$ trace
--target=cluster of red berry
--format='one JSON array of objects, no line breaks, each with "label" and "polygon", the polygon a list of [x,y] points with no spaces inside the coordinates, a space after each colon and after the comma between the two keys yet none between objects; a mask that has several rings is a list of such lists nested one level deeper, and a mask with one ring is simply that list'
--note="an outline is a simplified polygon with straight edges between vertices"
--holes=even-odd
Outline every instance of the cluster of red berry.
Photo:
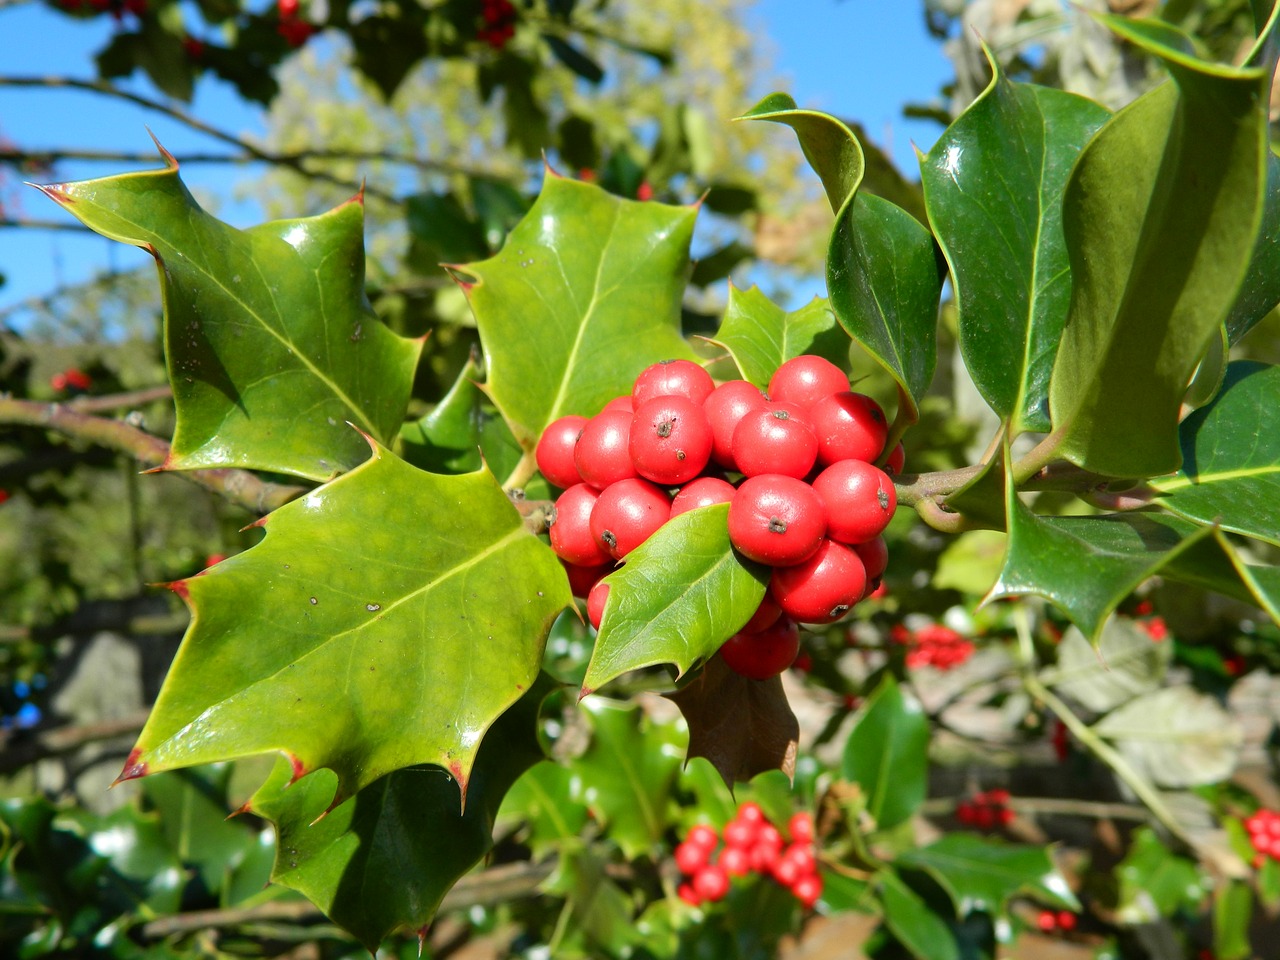
[{"label": "cluster of red berry", "polygon": [[753,872],[771,878],[789,890],[807,908],[812,908],[822,893],[823,884],[814,853],[814,830],[811,815],[801,812],[793,815],[788,824],[789,843],[756,803],[743,804],[723,831],[723,847],[716,853],[722,839],[711,826],[703,824],[693,826],[674,852],[675,863],[686,878],[677,891],[682,900],[694,906],[722,899],[728,893],[732,876],[745,876]]},{"label": "cluster of red berry", "polygon": [[910,669],[928,665],[940,670],[949,670],[966,662],[975,651],[975,645],[955,630],[940,624],[930,624],[913,631],[900,624],[891,628],[890,637],[893,641],[910,647],[905,662]]},{"label": "cluster of red berry", "polygon": [[92,387],[93,383],[91,376],[78,369],[72,368],[53,375],[50,379],[50,387],[57,392],[78,393],[88,392]]},{"label": "cluster of red berry", "polygon": [[515,8],[509,0],[481,0],[481,18],[484,25],[477,30],[477,39],[500,51],[514,35],[517,17]]},{"label": "cluster of red berry", "polygon": [[1245,820],[1244,824],[1256,853],[1253,864],[1255,868],[1261,867],[1267,857],[1280,860],[1280,812],[1263,808],[1257,811]]},{"label": "cluster of red berry", "polygon": [[1063,911],[1041,910],[1037,917],[1037,927],[1043,932],[1048,933],[1058,931],[1069,932],[1075,929],[1077,922],[1077,917],[1073,912],[1062,910]]},{"label": "cluster of red berry", "polygon": [[[769,382],[767,395],[745,380],[732,380],[716,386],[703,367],[683,359],[650,365],[635,381],[631,395],[614,398],[596,417],[565,416],[548,425],[534,451],[539,468],[548,481],[562,489],[550,529],[551,546],[565,564],[576,595],[588,597],[588,616],[598,628],[608,588],[597,581],[673,517],[706,505],[728,503],[728,538],[743,556],[773,568],[768,593],[750,622],[720,649],[727,664],[745,676],[760,680],[778,674],[793,662],[799,649],[798,623],[830,623],[840,618],[876,587],[889,558],[882,534],[896,508],[896,491],[888,474],[872,464],[882,454],[887,434],[884,414],[872,398],[850,391],[847,375],[826,359],[807,355],[783,362]],[[900,471],[903,457],[900,445],[888,459],[887,470]]]},{"label": "cluster of red berry", "polygon": [[303,45],[316,31],[315,25],[300,16],[300,5],[299,0],[277,0],[277,9],[279,16],[279,20],[276,26],[276,31],[290,47],[297,48]]},{"label": "cluster of red berry", "polygon": [[994,789],[975,794],[971,800],[959,803],[956,808],[956,817],[963,824],[985,830],[990,830],[998,826],[1008,825],[1014,818],[1014,813],[1007,805],[1010,799],[1009,791],[1002,789]]}]

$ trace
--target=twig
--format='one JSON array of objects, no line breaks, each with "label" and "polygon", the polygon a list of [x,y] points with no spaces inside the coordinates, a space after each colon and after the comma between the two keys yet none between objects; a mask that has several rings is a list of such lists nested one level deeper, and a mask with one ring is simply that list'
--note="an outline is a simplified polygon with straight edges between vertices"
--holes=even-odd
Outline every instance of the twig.
[{"label": "twig", "polygon": [[27,218],[18,219],[10,218],[0,218],[0,228],[17,228],[37,230],[94,233],[89,228],[77,222],[65,222],[50,220]]},{"label": "twig", "polygon": [[98,413],[140,406],[157,401],[166,399],[172,396],[172,390],[169,384],[109,395],[78,397],[68,402],[65,406],[79,413]]},{"label": "twig", "polygon": [[[1150,815],[1145,807],[1132,804],[1038,797],[1011,797],[1005,805],[1019,814],[1032,815],[1056,815],[1103,819],[1143,821]],[[955,810],[961,801],[955,798],[937,798],[926,801],[921,810],[928,815],[946,814]]]},{"label": "twig", "polygon": [[[0,424],[17,424],[47,428],[67,436],[91,442],[129,455],[148,468],[164,464],[171,446],[165,441],[136,428],[123,421],[92,416],[58,403],[48,404],[0,396]],[[267,513],[305,492],[307,487],[265,482],[249,471],[234,469],[176,471],[180,475],[254,512]]]},{"label": "twig", "polygon": [[145,710],[122,717],[89,724],[59,727],[40,733],[32,740],[6,745],[4,750],[0,752],[0,773],[12,773],[40,760],[69,753],[87,744],[135,733],[142,729],[150,712]]}]

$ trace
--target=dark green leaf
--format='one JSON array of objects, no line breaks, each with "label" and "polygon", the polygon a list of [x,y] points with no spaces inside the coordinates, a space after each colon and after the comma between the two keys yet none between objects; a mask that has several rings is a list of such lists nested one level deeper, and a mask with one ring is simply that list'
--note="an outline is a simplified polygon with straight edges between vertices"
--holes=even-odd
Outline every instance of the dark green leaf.
[{"label": "dark green leaf", "polygon": [[576,74],[594,85],[604,80],[605,72],[596,61],[580,50],[558,36],[545,33],[541,36],[555,57]]},{"label": "dark green leaf", "polygon": [[626,671],[662,663],[675,664],[680,675],[709,657],[751,618],[764,596],[768,577],[767,569],[743,558],[731,546],[727,530],[727,503],[691,511],[672,519],[627,557],[626,564],[605,579],[610,588],[592,657],[584,680],[583,693],[593,691]]},{"label": "dark green leaf", "polygon": [[410,234],[410,247],[406,259],[418,272],[429,275],[437,274],[440,264],[457,263],[486,256],[489,251],[483,232],[452,193],[428,193],[415,195],[406,199],[406,221]]},{"label": "dark green leaf", "polygon": [[828,302],[821,298],[815,298],[800,309],[788,312],[777,306],[755,286],[743,291],[731,285],[724,318],[713,342],[728,349],[744,378],[763,389],[779,366],[785,361],[804,354],[815,354],[824,357],[847,371],[849,367],[849,337],[840,327]]},{"label": "dark green leaf", "polygon": [[180,36],[164,28],[157,18],[144,18],[136,32],[122,31],[115,33],[110,42],[97,56],[99,74],[104,78],[128,77],[135,69],[142,69],[160,91],[168,96],[186,102],[191,100],[194,87],[194,77],[191,59],[187,56]]},{"label": "dark green leaf", "polygon": [[927,783],[928,722],[917,700],[901,689],[891,674],[886,675],[857,714],[843,753],[841,772],[845,779],[859,785],[865,798],[865,807],[880,831],[891,828],[911,817],[924,800]]},{"label": "dark green leaf", "polygon": [[123,777],[273,751],[288,753],[298,774],[328,766],[338,774],[340,800],[393,770],[421,763],[436,763],[464,782],[486,729],[536,680],[545,637],[556,614],[570,602],[567,583],[556,557],[527,530],[489,472],[442,477],[417,470],[380,447],[364,465],[266,517],[263,542],[176,586],[188,596],[195,615]]},{"label": "dark green leaf", "polygon": [[1265,72],[1257,69],[1231,69],[1194,60],[1132,20],[1102,18],[1119,36],[1160,57],[1173,77],[1120,112],[1102,128],[1079,157],[1064,198],[1064,224],[1073,278],[1072,302],[1050,387],[1050,405],[1059,454],[1099,474],[1143,478],[1171,471],[1179,466],[1176,426],[1182,398],[1196,366],[1235,300],[1257,233],[1262,200],[1266,135]]},{"label": "dark green leaf", "polygon": [[336,782],[330,771],[319,771],[293,783],[293,769],[283,760],[252,801],[254,811],[276,823],[279,837],[273,880],[300,892],[373,951],[393,929],[423,930],[431,921],[445,893],[491,848],[493,823],[504,794],[523,772],[543,758],[535,733],[540,704],[553,685],[543,676],[494,724],[479,751],[467,790],[465,808],[461,808],[458,782],[438,766],[414,766],[383,776],[326,814]]},{"label": "dark green leaf", "polygon": [[1203,523],[1216,523],[1226,529],[1280,544],[1280,368],[1249,361],[1239,361],[1229,364],[1223,388],[1213,403],[1194,412],[1180,426],[1183,467],[1173,478],[1153,482],[1162,495],[1162,503],[1178,515]]},{"label": "dark green leaf", "polygon": [[403,416],[422,343],[393,335],[374,315],[364,294],[363,204],[355,199],[315,218],[272,222],[240,232],[202,211],[180,180],[176,164],[166,169],[42,188],[95,232],[146,248],[156,256],[164,286],[166,356],[178,417],[167,469],[234,467],[266,470],[323,480],[356,465],[367,456],[367,445],[348,422],[385,443],[395,436]]},{"label": "dark green leaf", "polygon": [[373,12],[350,24],[347,30],[351,40],[354,66],[377,86],[384,99],[389,101],[409,73],[429,52],[422,9],[416,5],[401,5],[396,8],[394,16]]},{"label": "dark green leaf", "polygon": [[1012,432],[1049,429],[1048,382],[1070,299],[1071,280],[1062,228],[1062,197],[1072,165],[1085,143],[1110,115],[1105,108],[1080,96],[1008,80],[988,48],[983,45],[994,79],[978,99],[945,131],[921,163],[921,174],[930,220],[949,263],[958,307],[959,342],[964,361],[980,393],[1001,417],[1012,421]]},{"label": "dark green leaf", "polygon": [[531,447],[546,424],[567,413],[594,414],[615,396],[628,392],[635,377],[649,364],[668,357],[695,358],[680,334],[680,306],[695,210],[616,199],[595,186],[548,175],[539,198],[497,256],[464,268],[477,279],[468,292],[485,349],[489,395],[520,439]]},{"label": "dark green leaf", "polygon": [[522,838],[536,858],[578,838],[587,822],[587,807],[574,800],[572,783],[574,775],[570,768],[552,761],[546,761],[537,764],[524,773],[509,790],[499,812],[499,818],[523,821],[526,832]]},{"label": "dark green leaf", "polygon": [[710,211],[731,216],[739,216],[756,209],[758,201],[756,191],[749,187],[725,183],[713,183],[704,195],[702,203]]},{"label": "dark green leaf", "polygon": [[684,757],[685,736],[673,725],[656,722],[638,708],[597,697],[584,701],[581,706],[588,713],[592,734],[589,750],[572,762],[574,801],[587,805],[628,859],[652,855],[668,825],[670,795]]},{"label": "dark green leaf", "polygon": [[896,873],[886,870],[879,874],[880,893],[884,909],[885,923],[895,938],[918,960],[959,960],[959,952],[956,941],[948,925],[925,903],[923,899],[902,881]]},{"label": "dark green leaf", "polygon": [[690,278],[690,283],[695,286],[705,287],[727,277],[741,263],[755,255],[752,249],[734,240],[722,247],[702,257],[695,262]]},{"label": "dark green leaf", "polygon": [[1117,915],[1122,924],[1133,925],[1156,923],[1162,918],[1171,917],[1183,907],[1194,909],[1203,899],[1207,884],[1193,860],[1175,854],[1167,848],[1150,828],[1144,827],[1134,833],[1130,847],[1123,860],[1116,868],[1116,875],[1120,885]]},{"label": "dark green leaf", "polygon": [[1226,329],[1230,343],[1235,344],[1280,303],[1280,158],[1272,150],[1268,150],[1266,161],[1265,192],[1261,226],[1240,292],[1226,320]]},{"label": "dark green leaf", "polygon": [[951,833],[929,845],[904,852],[895,861],[895,866],[922,870],[934,878],[950,897],[958,915],[962,917],[974,910],[1001,916],[1006,913],[1007,901],[1016,895],[1028,895],[1060,909],[1080,910],[1079,903],[1044,847],[1015,844],[965,833]]}]

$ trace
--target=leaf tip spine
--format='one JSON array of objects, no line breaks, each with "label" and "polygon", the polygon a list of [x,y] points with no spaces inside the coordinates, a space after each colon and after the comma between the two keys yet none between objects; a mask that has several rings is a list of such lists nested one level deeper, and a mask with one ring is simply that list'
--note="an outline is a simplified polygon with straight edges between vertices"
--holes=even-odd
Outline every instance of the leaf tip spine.
[{"label": "leaf tip spine", "polygon": [[121,783],[146,776],[149,772],[148,764],[140,759],[142,754],[141,748],[135,746],[129,754],[121,772],[110,786],[113,787]]},{"label": "leaf tip spine", "polygon": [[77,202],[77,198],[71,195],[67,190],[68,184],[64,183],[44,184],[29,184],[34,187],[56,203],[62,206],[71,206]]},{"label": "leaf tip spine", "polygon": [[287,786],[291,786],[308,773],[303,761],[295,754],[285,751],[284,754],[290,765],[291,775]]},{"label": "leaf tip spine", "polygon": [[180,164],[172,153],[165,148],[149,125],[146,129],[149,136],[152,140],[164,163],[166,168],[171,171],[178,171]]},{"label": "leaf tip spine", "polygon": [[[188,583],[191,578],[185,578],[179,580],[163,583],[158,585],[170,590],[186,602],[190,602],[189,589]],[[203,570],[193,576],[199,576],[206,572]]]}]

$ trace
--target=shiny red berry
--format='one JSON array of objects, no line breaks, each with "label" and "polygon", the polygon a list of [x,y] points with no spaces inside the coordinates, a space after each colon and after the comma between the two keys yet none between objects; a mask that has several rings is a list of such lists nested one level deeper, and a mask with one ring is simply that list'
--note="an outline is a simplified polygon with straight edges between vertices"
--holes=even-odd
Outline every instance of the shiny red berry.
[{"label": "shiny red berry", "polygon": [[619,408],[596,415],[585,423],[576,444],[574,454],[575,465],[584,482],[600,491],[617,481],[638,476],[630,456],[629,443],[632,414]]},{"label": "shiny red berry", "polygon": [[826,516],[820,500],[813,489],[802,480],[774,473],[749,478],[742,483],[729,506],[727,526],[732,545],[751,560],[775,566],[788,566],[803,562],[817,550],[826,529]]},{"label": "shiny red berry", "polygon": [[592,587],[587,598],[587,610],[588,620],[595,629],[599,630],[605,606],[611,586],[601,581]]},{"label": "shiny red berry", "polygon": [[612,484],[601,492],[591,512],[590,530],[600,548],[619,561],[646,540],[668,520],[670,515],[670,499],[661,488],[648,481],[637,478],[628,478]]},{"label": "shiny red berry", "polygon": [[635,380],[632,391],[633,403],[637,409],[646,400],[659,396],[676,395],[683,396],[701,405],[715,388],[714,382],[706,371],[696,363],[682,359],[673,359],[658,362],[645,369]]},{"label": "shiny red berry", "polygon": [[583,481],[574,460],[574,452],[578,438],[587,422],[587,418],[577,415],[568,415],[554,421],[546,427],[538,441],[535,451],[535,458],[539,470],[548,481],[559,488],[566,489]]},{"label": "shiny red berry", "polygon": [[808,420],[818,440],[818,462],[828,465],[847,458],[874,462],[883,450],[888,428],[883,411],[875,400],[865,395],[847,390],[818,399],[808,410]]},{"label": "shiny red berry", "polygon": [[827,510],[827,536],[846,544],[860,544],[872,540],[886,528],[896,509],[896,491],[892,481],[885,473],[869,463],[857,460],[845,460],[829,466],[814,479],[813,487]]},{"label": "shiny red berry", "polygon": [[710,425],[701,404],[681,395],[656,396],[639,404],[634,412],[629,435],[629,452],[636,471],[642,477],[664,486],[677,486],[692,480],[700,474],[710,459],[712,440]]},{"label": "shiny red berry", "polygon": [[719,653],[726,665],[736,673],[749,679],[764,680],[779,675],[794,662],[799,652],[799,630],[797,624],[788,617],[780,617],[775,623],[763,630],[753,633],[739,632],[721,645]]},{"label": "shiny red berry", "polygon": [[767,474],[778,474],[801,479],[807,476],[815,464],[818,450],[818,441],[801,408],[794,404],[771,401],[766,407],[749,411],[742,417],[734,431],[731,444],[732,455],[738,470],[749,477]]},{"label": "shiny red berry", "polygon": [[759,389],[747,381],[734,379],[718,386],[703,404],[711,428],[713,441],[712,458],[717,464],[732,470],[738,469],[732,451],[733,433],[743,416],[752,410],[765,409],[768,400]]},{"label": "shiny red berry", "polygon": [[803,355],[784,362],[775,372],[768,385],[768,392],[772,400],[792,402],[807,409],[825,396],[849,390],[849,378],[839,367],[824,358],[812,355]]},{"label": "shiny red berry", "polygon": [[685,485],[677,492],[672,501],[671,518],[677,516],[685,512],[714,504],[731,502],[737,490],[725,480],[715,477],[699,477]]},{"label": "shiny red berry", "polygon": [[846,614],[863,596],[866,585],[865,567],[851,548],[825,538],[815,553],[802,563],[792,566],[775,568],[770,581],[770,592],[786,614],[799,622],[818,624],[834,622]]},{"label": "shiny red berry", "polygon": [[723,898],[728,892],[731,880],[725,867],[718,863],[709,863],[698,869],[693,876],[692,883],[693,890],[705,901],[715,902]]},{"label": "shiny red berry", "polygon": [[599,496],[598,492],[586,484],[576,484],[563,492],[555,504],[555,517],[549,528],[550,545],[555,553],[563,560],[579,566],[592,567],[602,566],[610,561],[610,556],[601,548],[591,532],[590,519]]}]

